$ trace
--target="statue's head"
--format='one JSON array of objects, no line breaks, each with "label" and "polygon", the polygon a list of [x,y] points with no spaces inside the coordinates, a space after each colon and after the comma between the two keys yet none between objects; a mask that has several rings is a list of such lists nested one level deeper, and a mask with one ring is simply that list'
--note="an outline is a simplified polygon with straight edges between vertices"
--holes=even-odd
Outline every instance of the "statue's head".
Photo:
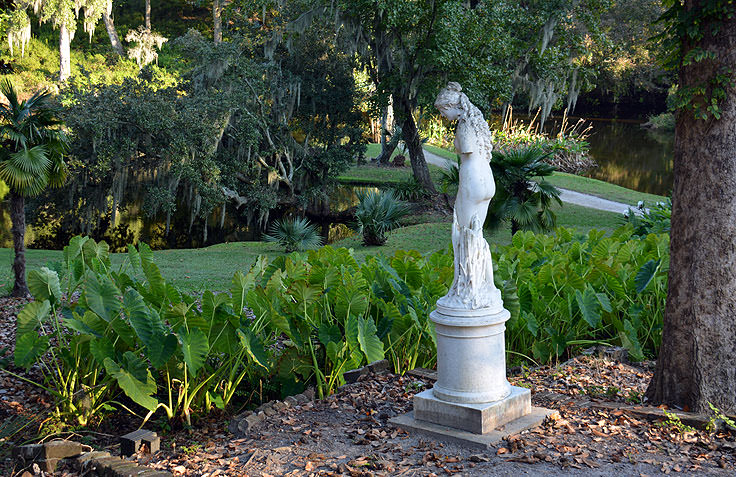
[{"label": "statue's head", "polygon": [[447,86],[441,90],[436,99],[434,105],[440,112],[443,116],[450,120],[456,120],[462,117],[465,112],[465,101],[462,99],[467,99],[459,83],[455,82],[449,82]]}]

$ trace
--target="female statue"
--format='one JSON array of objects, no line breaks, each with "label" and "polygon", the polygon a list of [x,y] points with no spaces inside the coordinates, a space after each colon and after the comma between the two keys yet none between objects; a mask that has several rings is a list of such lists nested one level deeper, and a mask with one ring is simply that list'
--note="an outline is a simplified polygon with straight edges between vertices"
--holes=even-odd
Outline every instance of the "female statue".
[{"label": "female statue", "polygon": [[494,286],[492,261],[489,247],[483,236],[483,227],[490,202],[495,192],[495,184],[490,165],[492,147],[490,130],[480,110],[472,104],[458,83],[450,82],[439,94],[434,105],[446,119],[453,121],[458,120],[454,145],[461,160],[459,171],[459,186],[454,208],[452,236],[455,272],[453,283],[447,295],[438,300],[438,307],[457,309],[495,309],[486,311],[493,313],[503,308],[500,291]]}]

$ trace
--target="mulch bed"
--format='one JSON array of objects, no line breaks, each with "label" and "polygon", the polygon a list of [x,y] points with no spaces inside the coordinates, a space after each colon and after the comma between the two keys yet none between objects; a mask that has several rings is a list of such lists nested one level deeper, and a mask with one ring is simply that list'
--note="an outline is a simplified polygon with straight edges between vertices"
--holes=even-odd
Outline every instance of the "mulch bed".
[{"label": "mulch bed", "polygon": [[[393,416],[410,411],[413,394],[433,385],[431,379],[387,374],[364,376],[359,382],[342,387],[336,395],[287,409],[270,417],[246,437],[238,440],[227,432],[228,417],[214,414],[199,420],[191,431],[180,430],[162,435],[162,450],[154,456],[142,454],[133,458],[143,465],[171,471],[176,475],[217,476],[346,475],[517,475],[657,475],[673,473],[733,476],[736,472],[736,432],[691,430],[675,422],[652,422],[623,410],[640,400],[651,376],[651,364],[630,365],[602,356],[581,356],[560,365],[520,371],[509,378],[513,384],[533,389],[533,404],[559,411],[540,427],[506,439],[493,450],[482,452],[442,443],[394,428],[386,422]],[[0,422],[41,413],[51,404],[42,393],[17,379],[0,375],[0,416]],[[14,315],[21,303],[0,298],[0,348],[12,342]],[[101,434],[85,434],[85,443],[117,453],[115,438],[103,429]],[[12,463],[6,460],[0,467],[0,474],[11,475]],[[114,420],[121,435],[125,416]],[[151,423],[146,427],[157,430]]]}]

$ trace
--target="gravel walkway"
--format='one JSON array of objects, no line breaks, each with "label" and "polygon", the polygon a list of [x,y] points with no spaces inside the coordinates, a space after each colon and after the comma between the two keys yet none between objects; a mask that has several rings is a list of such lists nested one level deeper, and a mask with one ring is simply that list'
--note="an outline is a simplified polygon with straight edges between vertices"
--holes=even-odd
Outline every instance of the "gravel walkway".
[{"label": "gravel walkway", "polygon": [[[622,214],[626,213],[630,209],[634,210],[638,216],[643,212],[634,205],[630,205],[605,199],[595,196],[565,189],[559,188],[561,193],[560,195],[562,202],[604,211]],[[454,162],[444,158],[425,149],[424,154],[427,162],[436,166],[444,168],[457,167]]]}]

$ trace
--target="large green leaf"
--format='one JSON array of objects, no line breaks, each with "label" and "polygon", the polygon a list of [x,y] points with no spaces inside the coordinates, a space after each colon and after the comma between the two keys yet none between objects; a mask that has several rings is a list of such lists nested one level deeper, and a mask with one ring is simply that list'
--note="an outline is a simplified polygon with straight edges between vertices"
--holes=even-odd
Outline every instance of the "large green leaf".
[{"label": "large green leaf", "polygon": [[232,278],[232,285],[230,290],[231,294],[231,304],[232,306],[238,314],[242,313],[244,307],[245,307],[247,295],[249,291],[253,286],[255,281],[253,274],[249,273],[245,276],[241,271],[237,271]]},{"label": "large green leaf", "polygon": [[320,324],[318,331],[318,337],[321,343],[326,346],[331,342],[338,343],[342,343],[342,335],[339,328],[336,324],[331,324],[324,322]]},{"label": "large green leaf", "polygon": [[586,287],[585,291],[581,294],[579,290],[575,290],[575,299],[585,321],[589,324],[591,328],[596,328],[600,323],[601,318],[600,309],[601,305],[595,292],[591,287]]},{"label": "large green leaf", "polygon": [[209,346],[206,335],[198,328],[194,328],[188,331],[185,327],[181,327],[177,333],[180,342],[183,355],[191,376],[195,376],[204,364],[207,355],[209,351]]},{"label": "large green leaf", "polygon": [[16,336],[21,336],[27,333],[34,332],[36,331],[44,320],[49,314],[51,307],[48,300],[41,301],[34,301],[29,303],[18,313],[16,321],[17,329]]},{"label": "large green leaf", "polygon": [[62,296],[58,274],[46,267],[43,267],[38,270],[34,270],[28,273],[27,280],[29,289],[36,301],[43,300],[49,300],[50,303],[54,303],[61,299]]},{"label": "large green leaf", "polygon": [[15,345],[14,360],[16,366],[28,369],[48,350],[49,340],[48,336],[40,336],[35,333],[27,333],[17,338]]},{"label": "large green leaf", "polygon": [[358,320],[358,340],[360,344],[360,347],[366,357],[368,363],[370,363],[384,359],[384,351],[382,341],[378,338],[376,326],[372,319],[360,318]]},{"label": "large green leaf", "polygon": [[[135,402],[150,411],[155,411],[159,403],[154,396],[156,392],[156,384],[149,371],[145,369],[145,363],[141,366],[133,355],[132,359],[127,352],[125,357],[125,361],[122,367],[110,358],[105,358],[104,363],[105,368],[108,374],[116,379],[119,386],[125,393],[129,397]],[[146,373],[141,373],[142,369]]]},{"label": "large green leaf", "polygon": [[179,343],[176,336],[172,333],[164,334],[160,332],[155,332],[153,339],[152,346],[146,348],[146,355],[154,367],[158,369],[163,367],[175,353]]},{"label": "large green leaf", "polygon": [[637,274],[635,278],[636,291],[639,293],[643,292],[655,276],[659,267],[661,260],[648,260],[640,269]]},{"label": "large green leaf", "polygon": [[250,359],[257,364],[266,369],[268,369],[268,355],[262,343],[255,334],[253,334],[249,329],[243,328],[237,329],[237,332],[242,345]]},{"label": "large green leaf", "polygon": [[104,366],[105,361],[107,358],[115,360],[115,352],[113,343],[106,337],[95,339],[90,341],[90,352],[95,360],[99,365]]},{"label": "large green leaf", "polygon": [[120,293],[118,289],[107,277],[93,274],[88,278],[85,290],[85,298],[88,308],[109,323],[118,315],[121,308],[121,303],[118,297]]},{"label": "large green leaf", "polygon": [[123,310],[136,334],[143,344],[148,347],[152,347],[153,336],[157,329],[151,317],[147,306],[142,296],[135,289],[129,289],[125,294],[123,298]]}]

